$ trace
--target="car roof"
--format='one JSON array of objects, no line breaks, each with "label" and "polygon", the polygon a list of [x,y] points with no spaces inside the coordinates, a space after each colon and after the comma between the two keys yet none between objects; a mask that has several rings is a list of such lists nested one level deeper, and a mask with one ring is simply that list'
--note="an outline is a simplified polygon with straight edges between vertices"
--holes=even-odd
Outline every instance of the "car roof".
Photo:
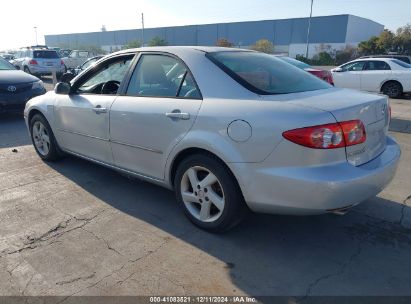
[{"label": "car roof", "polygon": [[352,61],[350,62],[366,61],[385,61],[383,62],[391,61],[393,59],[397,59],[395,58],[388,58],[372,57],[368,57],[366,58],[359,58]]},{"label": "car roof", "polygon": [[199,51],[207,53],[216,52],[239,51],[243,51],[254,52],[251,50],[246,49],[230,48],[224,47],[202,46],[156,46],[152,47],[145,47],[123,50],[112,54],[117,54],[135,52],[142,52],[146,51],[155,52],[168,52],[172,53],[177,51],[194,52]]}]

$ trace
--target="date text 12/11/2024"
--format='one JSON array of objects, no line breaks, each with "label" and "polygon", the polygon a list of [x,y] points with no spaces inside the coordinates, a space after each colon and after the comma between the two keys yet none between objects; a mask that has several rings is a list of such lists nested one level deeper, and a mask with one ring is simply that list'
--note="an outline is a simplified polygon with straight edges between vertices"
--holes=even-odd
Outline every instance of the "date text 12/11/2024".
[{"label": "date text 12/11/2024", "polygon": [[187,296],[153,296],[149,299],[151,303],[255,303],[259,302],[255,298],[246,296],[233,296],[229,297],[225,296],[193,296],[195,297]]}]

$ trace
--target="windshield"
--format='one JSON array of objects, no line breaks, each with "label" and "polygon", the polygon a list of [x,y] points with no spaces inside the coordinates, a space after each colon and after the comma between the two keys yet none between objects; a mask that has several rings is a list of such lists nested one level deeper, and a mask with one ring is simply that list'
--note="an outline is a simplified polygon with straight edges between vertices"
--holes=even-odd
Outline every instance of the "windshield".
[{"label": "windshield", "polygon": [[42,50],[40,51],[34,51],[33,54],[34,58],[48,58],[46,59],[55,58],[59,58],[59,56],[56,51],[48,50]]},{"label": "windshield", "polygon": [[279,59],[274,56],[258,52],[240,51],[228,51],[226,52],[219,52],[209,53],[205,55],[231,77],[246,88],[255,93],[263,95],[292,93],[325,89],[332,88],[327,83],[312,75]]},{"label": "windshield", "polygon": [[288,57],[279,56],[278,58],[279,58],[284,61],[293,65],[301,69],[304,69],[311,68],[311,66],[305,63],[295,59]]},{"label": "windshield", "polygon": [[391,61],[402,67],[407,68],[411,68],[411,64],[409,64],[397,59],[392,59]]},{"label": "windshield", "polygon": [[0,59],[0,70],[15,70],[15,67],[7,61],[1,58]]}]

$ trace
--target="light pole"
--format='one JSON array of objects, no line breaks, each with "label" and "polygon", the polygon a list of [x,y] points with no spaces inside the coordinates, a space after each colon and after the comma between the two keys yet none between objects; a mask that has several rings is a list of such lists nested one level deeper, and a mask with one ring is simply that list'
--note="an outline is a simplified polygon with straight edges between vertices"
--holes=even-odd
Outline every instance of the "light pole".
[{"label": "light pole", "polygon": [[141,14],[142,30],[142,47],[144,47],[144,13]]},{"label": "light pole", "polygon": [[37,26],[34,26],[35,33],[35,37],[36,45],[38,45],[37,32]]},{"label": "light pole", "polygon": [[304,57],[308,58],[309,46],[309,41],[310,31],[312,15],[313,5],[313,0],[311,0],[311,6],[310,15],[308,23],[307,35],[306,46],[306,56]]}]

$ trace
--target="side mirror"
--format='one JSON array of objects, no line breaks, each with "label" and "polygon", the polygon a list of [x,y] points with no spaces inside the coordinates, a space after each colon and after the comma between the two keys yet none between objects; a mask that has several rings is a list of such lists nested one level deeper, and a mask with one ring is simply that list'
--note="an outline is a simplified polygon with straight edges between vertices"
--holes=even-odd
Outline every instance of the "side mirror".
[{"label": "side mirror", "polygon": [[75,77],[74,73],[71,71],[67,71],[69,72],[64,73],[61,78],[61,82],[68,83]]},{"label": "side mirror", "polygon": [[57,94],[64,95],[68,95],[70,93],[71,89],[71,87],[70,83],[62,82],[60,82],[56,84],[54,91]]},{"label": "side mirror", "polygon": [[338,68],[333,69],[333,72],[343,72],[343,69],[340,67],[336,67]]}]

